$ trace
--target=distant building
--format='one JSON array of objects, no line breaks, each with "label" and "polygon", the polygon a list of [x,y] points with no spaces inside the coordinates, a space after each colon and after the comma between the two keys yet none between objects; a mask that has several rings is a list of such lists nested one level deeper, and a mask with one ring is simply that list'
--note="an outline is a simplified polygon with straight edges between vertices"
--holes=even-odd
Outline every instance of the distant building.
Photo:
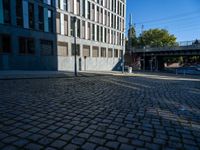
[{"label": "distant building", "polygon": [[31,0],[0,0],[0,69],[48,70],[74,70],[74,28],[73,17],[77,16],[77,22],[76,26],[77,32],[77,55],[78,53],[77,65],[79,70],[112,70],[117,66],[119,70],[119,63],[124,52],[124,33],[126,9],[126,0],[47,0],[39,0],[35,1]]}]

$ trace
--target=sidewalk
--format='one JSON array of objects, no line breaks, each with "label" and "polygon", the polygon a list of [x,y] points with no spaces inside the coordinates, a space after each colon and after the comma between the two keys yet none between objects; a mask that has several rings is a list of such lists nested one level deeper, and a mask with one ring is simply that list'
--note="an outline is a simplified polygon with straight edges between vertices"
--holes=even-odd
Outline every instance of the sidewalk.
[{"label": "sidewalk", "polygon": [[61,71],[29,71],[13,70],[9,70],[5,71],[0,71],[0,80],[18,79],[29,79],[46,78],[58,78],[73,77],[74,75],[74,73],[73,72]]},{"label": "sidewalk", "polygon": [[[33,79],[50,78],[59,78],[74,77],[74,72],[66,71],[30,71],[16,70],[12,70],[2,71],[1,69],[0,74],[0,80],[4,80],[19,79]],[[108,71],[80,71],[79,73],[78,71],[78,76],[81,77],[97,76],[114,75],[123,75],[122,72]]]},{"label": "sidewalk", "polygon": [[[16,70],[12,70],[2,71],[1,69],[0,74],[0,80],[4,80],[21,79],[34,79],[53,78],[63,78],[70,77],[70,78],[74,77],[74,72],[66,71],[26,71]],[[196,75],[178,75],[170,73],[160,72],[143,72],[133,71],[133,73],[129,73],[125,72],[123,73],[119,71],[81,71],[77,73],[79,77],[83,77],[102,76],[134,76],[149,77],[153,77],[157,76],[164,77],[186,78],[200,79],[200,76]]]}]

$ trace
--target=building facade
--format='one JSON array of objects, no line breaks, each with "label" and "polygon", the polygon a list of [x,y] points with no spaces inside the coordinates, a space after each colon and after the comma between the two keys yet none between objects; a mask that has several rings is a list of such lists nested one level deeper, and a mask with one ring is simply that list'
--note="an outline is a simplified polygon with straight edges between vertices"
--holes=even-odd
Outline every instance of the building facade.
[{"label": "building facade", "polygon": [[[120,69],[121,65],[122,57],[124,53],[124,32],[125,26],[126,4],[126,0],[36,0],[0,0],[0,69],[47,70],[74,70],[74,63],[75,45],[74,36],[76,36],[77,62],[77,66],[79,70],[111,70]],[[74,17],[76,17],[76,23],[74,23]]]}]

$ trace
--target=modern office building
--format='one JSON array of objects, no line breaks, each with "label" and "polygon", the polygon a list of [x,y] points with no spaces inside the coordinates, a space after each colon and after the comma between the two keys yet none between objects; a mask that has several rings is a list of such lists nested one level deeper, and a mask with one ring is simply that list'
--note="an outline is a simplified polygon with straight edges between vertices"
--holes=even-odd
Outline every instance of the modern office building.
[{"label": "modern office building", "polygon": [[[120,69],[121,65],[122,57],[124,53],[124,36],[126,7],[126,0],[0,0],[0,69],[4,69],[43,70],[74,70],[75,39],[74,36],[76,36],[77,61],[77,66],[79,70],[109,70]],[[74,23],[74,17],[76,17],[76,23]]]}]

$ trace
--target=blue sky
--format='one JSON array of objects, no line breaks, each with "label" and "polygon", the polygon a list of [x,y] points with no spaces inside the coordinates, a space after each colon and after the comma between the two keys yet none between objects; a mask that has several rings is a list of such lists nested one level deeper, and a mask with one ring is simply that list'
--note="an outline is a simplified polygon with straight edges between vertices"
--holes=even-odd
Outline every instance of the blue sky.
[{"label": "blue sky", "polygon": [[177,41],[188,41],[198,39],[196,38],[200,39],[200,0],[127,0],[127,26],[128,28],[129,20],[129,14],[133,14],[133,23],[135,23],[137,35],[141,33],[141,28],[143,23],[144,27],[144,31],[150,28],[162,28],[167,29],[170,33],[175,35],[177,37]]}]

